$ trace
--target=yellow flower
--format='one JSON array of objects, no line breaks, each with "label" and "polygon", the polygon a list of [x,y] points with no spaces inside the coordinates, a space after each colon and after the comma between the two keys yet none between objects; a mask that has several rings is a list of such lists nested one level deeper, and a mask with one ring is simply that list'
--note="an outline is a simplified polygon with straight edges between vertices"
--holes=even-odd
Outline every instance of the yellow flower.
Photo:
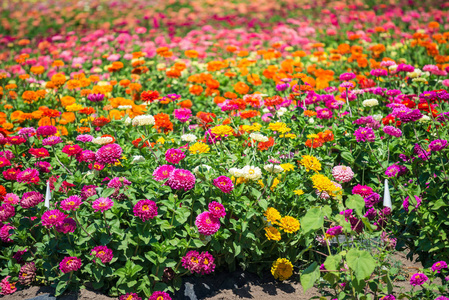
[{"label": "yellow flower", "polygon": [[274,123],[270,123],[268,127],[270,130],[275,131],[282,133],[285,133],[291,131],[291,128],[287,127],[286,123],[281,122],[278,122]]},{"label": "yellow flower", "polygon": [[66,111],[71,112],[75,112],[80,110],[84,107],[82,105],[74,103],[75,104],[72,104],[68,106],[66,106]]},{"label": "yellow flower", "polygon": [[265,185],[264,184],[262,179],[261,178],[258,182],[258,184],[262,187],[260,188],[264,188]]},{"label": "yellow flower", "polygon": [[339,190],[330,179],[323,175],[319,174],[316,174],[311,177],[311,179],[313,183],[313,187],[317,189],[318,191],[322,192],[326,192],[331,196],[335,196],[335,192]]},{"label": "yellow flower", "polygon": [[190,146],[189,150],[191,154],[199,154],[208,153],[210,152],[210,148],[207,144],[199,142],[198,142]]},{"label": "yellow flower", "polygon": [[280,183],[280,180],[277,178],[276,177],[273,181],[271,188],[270,186],[271,191],[273,191],[276,186]]},{"label": "yellow flower", "polygon": [[262,127],[262,125],[258,123],[254,123],[251,125],[242,125],[242,129],[247,132],[256,132],[260,131],[260,130]]},{"label": "yellow flower", "polygon": [[310,134],[306,136],[308,139],[317,139],[320,137],[316,134]]},{"label": "yellow flower", "polygon": [[268,240],[280,241],[281,240],[281,236],[280,232],[274,227],[270,226],[264,228],[266,232],[265,236],[266,236]]},{"label": "yellow flower", "polygon": [[165,139],[162,137],[158,138],[156,141],[156,143],[159,143],[163,145],[165,143]]},{"label": "yellow flower", "polygon": [[296,135],[291,133],[287,133],[289,134],[283,134],[279,136],[281,137],[295,139],[296,137]]},{"label": "yellow flower", "polygon": [[127,157],[126,156],[122,156],[121,159],[123,160],[127,160]]},{"label": "yellow flower", "polygon": [[301,189],[297,189],[299,190],[294,190],[294,194],[300,196],[304,194],[304,191]]},{"label": "yellow flower", "polygon": [[264,214],[264,216],[268,219],[266,220],[272,224],[278,224],[278,220],[282,219],[280,214],[279,211],[272,207],[269,207]]},{"label": "yellow flower", "polygon": [[288,233],[292,233],[297,232],[300,228],[300,224],[298,220],[296,218],[288,216],[286,216],[282,218],[280,222],[280,225],[283,230]]},{"label": "yellow flower", "polygon": [[279,165],[284,169],[284,173],[285,172],[291,171],[295,169],[294,165],[290,163],[287,163]]},{"label": "yellow flower", "polygon": [[307,172],[308,172],[311,170],[317,172],[321,170],[321,164],[318,159],[313,156],[305,155],[304,155],[302,160],[299,163],[305,167]]},{"label": "yellow flower", "polygon": [[278,258],[273,264],[271,270],[271,272],[275,279],[277,279],[281,281],[285,280],[291,277],[293,273],[293,266],[291,262],[287,259],[283,258]]},{"label": "yellow flower", "polygon": [[211,129],[211,132],[216,135],[222,137],[229,135],[231,135],[235,132],[234,131],[231,126],[225,125],[218,125],[220,126],[216,126]]}]

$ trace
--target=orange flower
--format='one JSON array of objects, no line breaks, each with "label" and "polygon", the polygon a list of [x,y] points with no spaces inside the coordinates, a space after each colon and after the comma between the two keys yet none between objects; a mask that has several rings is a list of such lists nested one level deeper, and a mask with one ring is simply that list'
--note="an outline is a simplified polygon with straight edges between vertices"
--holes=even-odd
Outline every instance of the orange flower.
[{"label": "orange flower", "polygon": [[226,47],[226,51],[233,53],[233,51],[234,53],[237,49],[238,48],[232,45]]},{"label": "orange flower", "polygon": [[80,134],[87,133],[88,133],[92,130],[88,127],[78,127],[77,130],[77,132],[82,133]]},{"label": "orange flower", "polygon": [[305,110],[304,113],[305,116],[312,117],[317,115],[317,112],[309,110]]},{"label": "orange flower", "polygon": [[62,107],[66,107],[75,103],[76,101],[76,99],[70,96],[65,96],[60,99]]},{"label": "orange flower", "polygon": [[45,69],[43,66],[34,66],[30,68],[30,72],[37,75],[40,75],[44,73]]},{"label": "orange flower", "polygon": [[96,118],[92,121],[92,125],[99,127],[101,127],[111,122],[110,121],[108,118],[101,116]]},{"label": "orange flower", "polygon": [[51,81],[54,85],[57,88],[62,86],[66,82],[66,78],[64,74],[59,73],[52,76]]},{"label": "orange flower", "polygon": [[220,96],[216,96],[215,98],[214,96],[214,102],[215,104],[219,104],[225,102],[226,99],[225,98]]},{"label": "orange flower", "polygon": [[260,115],[260,112],[255,110],[250,110],[246,111],[240,112],[240,117],[243,119],[249,119]]},{"label": "orange flower", "polygon": [[175,68],[171,68],[166,71],[166,76],[170,78],[178,78],[182,75],[181,74],[180,70],[179,70]]},{"label": "orange flower", "polygon": [[187,50],[184,52],[185,56],[186,56],[190,58],[196,58],[200,55],[199,54],[196,50]]},{"label": "orange flower", "polygon": [[177,104],[183,108],[190,108],[194,105],[193,104],[191,100],[183,100],[185,101],[181,101],[181,102]]},{"label": "orange flower", "polygon": [[189,92],[194,95],[198,96],[203,92],[204,88],[198,85],[194,85],[189,88]]},{"label": "orange flower", "polygon": [[80,111],[79,109],[79,113],[83,114],[90,115],[94,113],[95,113],[95,109],[92,107],[86,107],[82,108]]},{"label": "orange flower", "polygon": [[225,98],[229,99],[233,99],[237,98],[237,95],[235,93],[231,92],[226,92],[224,95]]},{"label": "orange flower", "polygon": [[243,95],[248,93],[250,88],[249,87],[248,85],[243,82],[239,82],[234,85],[234,90],[238,93]]},{"label": "orange flower", "polygon": [[55,118],[60,116],[61,114],[58,110],[48,109],[46,109],[43,114],[43,116],[51,118]]},{"label": "orange flower", "polygon": [[30,104],[36,101],[37,100],[37,96],[35,92],[33,91],[25,91],[22,95],[22,100],[23,98],[24,102]]},{"label": "orange flower", "polygon": [[62,67],[64,66],[64,62],[61,60],[55,60],[52,64],[53,67]]},{"label": "orange flower", "polygon": [[162,113],[160,113],[154,116],[155,122],[154,128],[158,130],[158,132],[161,132],[163,129],[164,133],[166,133],[173,130],[173,125],[168,114]]}]

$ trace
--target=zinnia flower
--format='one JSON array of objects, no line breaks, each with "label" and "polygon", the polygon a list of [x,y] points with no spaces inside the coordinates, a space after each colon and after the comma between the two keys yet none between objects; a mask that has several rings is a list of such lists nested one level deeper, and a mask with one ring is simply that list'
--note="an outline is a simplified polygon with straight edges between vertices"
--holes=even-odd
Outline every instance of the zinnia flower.
[{"label": "zinnia flower", "polygon": [[144,222],[149,219],[153,219],[158,214],[157,207],[156,203],[155,202],[151,200],[145,199],[146,200],[141,200],[134,206],[133,211],[135,216],[138,217]]},{"label": "zinnia flower", "polygon": [[55,226],[60,225],[62,224],[67,215],[56,209],[44,212],[41,218],[42,224],[44,226],[48,228],[51,228]]},{"label": "zinnia flower", "polygon": [[45,201],[43,195],[37,192],[33,191],[30,192],[28,192],[24,193],[20,202],[20,204],[23,208],[27,209],[35,206],[41,202]]},{"label": "zinnia flower", "polygon": [[65,257],[59,264],[61,272],[66,273],[74,271],[76,271],[81,268],[82,263],[80,258],[74,257]]},{"label": "zinnia flower", "polygon": [[434,263],[431,268],[432,271],[435,272],[440,273],[441,270],[444,269],[448,268],[448,266],[446,262],[444,261],[439,261],[435,263]]},{"label": "zinnia flower", "polygon": [[11,283],[9,282],[9,278],[11,278],[11,276],[6,276],[0,283],[1,290],[0,294],[3,295],[7,295],[12,294],[17,291],[17,289],[15,285],[17,283]]},{"label": "zinnia flower", "polygon": [[5,203],[1,205],[0,206],[0,222],[6,222],[7,220],[15,215],[15,208],[11,204]]},{"label": "zinnia flower", "polygon": [[96,155],[96,161],[102,164],[112,164],[114,163],[121,157],[122,153],[122,149],[120,145],[113,143],[115,144],[110,144],[102,146],[97,152]]},{"label": "zinnia flower", "polygon": [[38,170],[31,168],[29,168],[17,174],[17,182],[24,182],[30,184],[39,182],[39,174]]},{"label": "zinnia flower", "polygon": [[421,285],[428,281],[428,277],[425,274],[421,273],[417,273],[413,275],[412,276],[410,279],[410,284],[413,286]]},{"label": "zinnia flower", "polygon": [[93,202],[92,207],[93,208],[95,212],[99,211],[103,212],[113,207],[114,203],[112,199],[102,197],[100,198],[99,198]]},{"label": "zinnia flower", "polygon": [[284,258],[278,258],[273,264],[271,268],[271,272],[275,279],[277,279],[281,281],[285,280],[291,277],[293,273],[293,266],[292,264],[288,259]]},{"label": "zinnia flower", "polygon": [[214,216],[213,214],[208,211],[205,211],[198,215],[196,219],[195,224],[197,227],[200,234],[207,235],[212,235],[216,233],[219,229],[220,227],[220,223],[219,219]]},{"label": "zinnia flower", "polygon": [[375,138],[375,135],[373,129],[366,127],[361,127],[355,131],[354,136],[356,137],[356,141],[359,142],[374,142]]},{"label": "zinnia flower", "polygon": [[284,216],[286,217],[281,218],[280,222],[280,226],[284,231],[288,233],[292,233],[297,232],[300,228],[300,224],[298,220],[296,218],[288,216]]},{"label": "zinnia flower", "polygon": [[229,193],[234,189],[234,185],[232,181],[229,177],[225,176],[219,176],[219,177],[213,180],[213,184],[218,188],[224,193]]},{"label": "zinnia flower", "polygon": [[317,172],[319,172],[321,169],[321,164],[317,158],[313,156],[308,155],[304,155],[303,154],[301,162],[299,163],[305,167],[307,172],[308,172],[311,170]]},{"label": "zinnia flower", "polygon": [[67,211],[73,210],[74,211],[78,209],[78,208],[82,203],[82,201],[80,197],[76,195],[73,195],[65,199],[61,202],[61,209]]},{"label": "zinnia flower", "polygon": [[19,277],[18,282],[22,285],[30,285],[34,280],[36,276],[36,267],[34,262],[29,262],[24,264],[21,268],[19,272]]},{"label": "zinnia flower", "polygon": [[111,261],[113,257],[113,251],[105,246],[95,246],[91,251],[90,255],[93,255],[101,260],[102,263],[107,263]]},{"label": "zinnia flower", "polygon": [[172,149],[168,149],[165,154],[166,161],[173,164],[178,164],[184,157],[185,159],[185,154],[182,150],[174,148],[170,148]]},{"label": "zinnia flower", "polygon": [[149,300],[172,300],[172,299],[168,293],[160,291],[156,291],[150,296]]},{"label": "zinnia flower", "polygon": [[65,218],[62,222],[62,223],[55,226],[56,231],[59,232],[66,234],[69,233],[74,232],[77,227],[77,225],[76,221],[71,218]]},{"label": "zinnia flower", "polygon": [[174,166],[170,165],[162,165],[155,169],[152,175],[153,175],[153,179],[157,181],[162,181],[168,178],[175,168]]},{"label": "zinnia flower", "polygon": [[188,170],[180,169],[175,169],[174,171],[170,173],[168,180],[166,181],[166,185],[170,186],[173,189],[182,189],[185,191],[187,191],[193,188],[195,184],[196,180],[195,176],[189,171]]},{"label": "zinnia flower", "polygon": [[372,194],[373,194],[373,190],[371,187],[358,184],[358,185],[355,186],[352,191],[352,194],[357,194],[363,196],[361,197],[366,197]]},{"label": "zinnia flower", "polygon": [[278,222],[281,218],[279,211],[272,207],[268,207],[264,215],[267,219],[267,222],[270,222],[272,225],[277,224],[278,224]]},{"label": "zinnia flower", "polygon": [[278,229],[272,226],[269,226],[264,228],[265,232],[266,232],[265,235],[266,236],[268,240],[280,241],[281,239],[281,235]]},{"label": "zinnia flower", "polygon": [[210,213],[216,218],[222,218],[226,216],[226,212],[224,206],[221,204],[215,201],[214,201],[210,203],[209,202],[208,208]]},{"label": "zinnia flower", "polygon": [[352,180],[354,176],[354,173],[350,167],[344,166],[335,166],[332,170],[332,174],[335,179],[336,180],[340,182],[348,182]]},{"label": "zinnia flower", "polygon": [[75,145],[67,145],[63,147],[62,152],[68,155],[69,157],[74,156],[75,156],[83,151],[83,150],[79,145],[73,144]]},{"label": "zinnia flower", "polygon": [[119,300],[142,300],[142,298],[141,298],[135,293],[128,293],[124,295],[121,295],[119,298]]},{"label": "zinnia flower", "polygon": [[448,143],[447,140],[439,139],[432,141],[429,146],[430,150],[434,152],[436,152],[440,151],[446,147]]}]

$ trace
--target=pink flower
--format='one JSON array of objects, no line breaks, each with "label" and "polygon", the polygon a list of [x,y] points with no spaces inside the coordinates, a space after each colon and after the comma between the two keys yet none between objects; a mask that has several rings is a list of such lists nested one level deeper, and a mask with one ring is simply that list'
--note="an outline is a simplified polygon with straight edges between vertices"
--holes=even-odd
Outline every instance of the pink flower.
[{"label": "pink flower", "polygon": [[213,214],[208,211],[205,211],[198,215],[196,219],[195,224],[197,227],[200,234],[207,235],[212,235],[216,233],[220,228],[220,223],[219,219],[214,216]]},{"label": "pink flower", "polygon": [[153,179],[157,181],[162,181],[168,178],[172,172],[175,168],[174,166],[170,165],[163,165],[156,168],[153,173]]},{"label": "pink flower", "polygon": [[373,190],[371,187],[367,186],[363,186],[359,184],[355,186],[352,191],[353,194],[357,194],[360,195],[365,198],[366,197],[372,194],[373,194]]},{"label": "pink flower", "polygon": [[156,203],[155,202],[151,200],[145,199],[146,200],[141,200],[135,205],[133,209],[134,213],[135,216],[138,217],[144,222],[149,219],[153,219],[158,214],[157,207]]},{"label": "pink flower", "polygon": [[217,219],[222,218],[226,216],[226,212],[224,206],[221,204],[215,201],[214,201],[210,203],[209,202],[208,208],[210,213]]},{"label": "pink flower", "polygon": [[97,152],[96,155],[96,161],[102,164],[111,164],[117,162],[117,160],[121,157],[122,153],[122,149],[120,145],[113,143],[115,144],[110,144],[102,146]]},{"label": "pink flower", "polygon": [[49,125],[47,126],[41,126],[36,130],[36,134],[39,136],[52,136],[56,134],[57,132],[57,127]]},{"label": "pink flower", "polygon": [[13,235],[13,233],[12,231],[16,229],[14,226],[10,225],[10,223],[5,223],[7,224],[0,223],[0,239],[4,242],[12,242],[13,240],[9,238]]},{"label": "pink flower", "polygon": [[39,172],[35,169],[29,168],[21,172],[17,175],[17,182],[34,183],[40,182],[39,181]]},{"label": "pink flower", "polygon": [[13,193],[7,193],[4,198],[3,201],[5,203],[7,203],[13,205],[18,204],[20,200],[19,196]]},{"label": "pink flower", "polygon": [[27,209],[35,206],[40,203],[44,201],[44,199],[43,195],[37,192],[33,191],[29,192],[24,193],[20,202],[21,207]]},{"label": "pink flower", "polygon": [[11,204],[5,203],[0,206],[0,222],[6,222],[7,220],[15,215],[15,209]]},{"label": "pink flower", "polygon": [[109,183],[108,184],[108,188],[119,188],[123,185],[126,186],[131,185],[131,182],[124,177],[116,177],[112,179],[111,179]]},{"label": "pink flower", "polygon": [[62,152],[68,155],[69,157],[78,155],[78,154],[82,152],[83,149],[78,145],[76,144],[72,145],[67,145],[63,147]]},{"label": "pink flower", "polygon": [[142,298],[141,298],[135,293],[128,293],[124,295],[121,295],[119,298],[119,300],[142,300]]},{"label": "pink flower", "polygon": [[66,234],[69,233],[74,232],[77,226],[76,223],[76,221],[71,218],[65,218],[62,223],[55,226],[56,231],[62,233]]},{"label": "pink flower", "polygon": [[11,165],[11,163],[8,159],[4,157],[0,157],[0,168],[2,167],[6,167]]},{"label": "pink flower", "polygon": [[62,224],[67,215],[56,209],[44,212],[41,218],[42,224],[44,226],[48,228],[51,228],[55,226],[60,225]]},{"label": "pink flower", "polygon": [[183,108],[179,109],[175,109],[173,113],[174,117],[179,121],[183,123],[188,122],[190,118],[192,115],[192,113],[190,109],[186,108]]},{"label": "pink flower", "polygon": [[7,276],[0,282],[1,292],[0,294],[5,295],[7,295],[12,294],[17,291],[17,289],[15,285],[17,283],[11,283],[9,282],[9,278],[11,278],[11,276]]},{"label": "pink flower", "polygon": [[42,141],[42,145],[47,146],[53,146],[57,144],[62,143],[62,139],[58,136],[51,136],[46,138]]},{"label": "pink flower", "polygon": [[410,279],[410,284],[413,286],[421,285],[428,281],[428,277],[425,274],[421,273],[417,273],[413,275],[412,276]]},{"label": "pink flower", "polygon": [[177,164],[186,156],[184,152],[182,150],[174,148],[170,148],[172,149],[168,149],[165,154],[166,161],[173,164]]},{"label": "pink flower", "polygon": [[111,199],[102,197],[100,198],[99,198],[93,202],[92,207],[95,211],[95,212],[99,211],[103,212],[113,207],[114,203]]},{"label": "pink flower", "polygon": [[149,300],[172,300],[172,299],[168,293],[160,291],[156,291],[150,296]]},{"label": "pink flower", "polygon": [[199,257],[199,262],[201,270],[200,274],[208,274],[212,273],[215,269],[216,265],[214,263],[214,258],[211,254],[206,251],[207,252],[202,252]]},{"label": "pink flower", "polygon": [[214,260],[213,256],[206,251],[201,253],[201,255],[198,251],[190,250],[182,259],[182,266],[193,274],[194,273],[205,274],[209,274],[215,270],[216,265],[214,264]]},{"label": "pink flower", "polygon": [[336,180],[340,182],[348,182],[352,180],[354,176],[354,173],[350,167],[342,166],[335,166],[332,170],[332,174],[335,179]]},{"label": "pink flower", "polygon": [[187,191],[193,188],[195,184],[196,180],[195,176],[189,171],[188,170],[180,169],[175,169],[170,175],[166,183],[166,185],[170,186],[173,189],[182,189],[185,191]]},{"label": "pink flower", "polygon": [[82,201],[80,197],[76,195],[73,195],[65,199],[61,202],[61,209],[67,211],[73,210],[73,211],[77,210],[82,203]]},{"label": "pink flower", "polygon": [[111,261],[113,257],[113,251],[105,246],[95,246],[91,251],[90,255],[93,255],[101,260],[102,263],[107,263]]},{"label": "pink flower", "polygon": [[219,177],[213,180],[213,184],[223,192],[225,193],[229,193],[234,189],[234,185],[231,179],[226,176],[219,176]]},{"label": "pink flower", "polygon": [[74,271],[76,271],[81,268],[82,263],[80,258],[75,257],[66,257],[60,262],[59,266],[59,270],[60,268],[61,272],[66,273]]}]

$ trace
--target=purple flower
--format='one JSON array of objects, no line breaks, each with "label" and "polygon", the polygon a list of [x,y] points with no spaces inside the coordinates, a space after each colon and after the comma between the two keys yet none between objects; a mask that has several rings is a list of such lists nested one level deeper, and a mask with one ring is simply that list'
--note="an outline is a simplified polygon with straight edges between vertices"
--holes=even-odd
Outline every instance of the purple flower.
[{"label": "purple flower", "polygon": [[448,267],[448,266],[446,262],[444,261],[439,261],[435,263],[434,263],[431,268],[433,272],[441,273],[439,272],[443,269],[449,268]]},{"label": "purple flower", "polygon": [[281,83],[276,85],[276,90],[282,92],[288,89],[291,86],[287,83]]},{"label": "purple flower", "polygon": [[399,129],[395,127],[391,126],[385,126],[383,129],[384,133],[385,133],[391,136],[397,137],[401,137],[402,135],[402,131]]},{"label": "purple flower", "polygon": [[369,220],[373,220],[377,216],[377,212],[375,208],[369,208],[366,212],[364,216],[368,218]]},{"label": "purple flower", "polygon": [[414,122],[422,118],[423,115],[422,114],[419,109],[415,109],[404,113],[399,114],[398,116],[401,121],[405,123],[412,122]]},{"label": "purple flower", "polygon": [[89,94],[87,97],[88,100],[92,102],[96,102],[94,103],[100,102],[104,100],[104,95],[102,94]]},{"label": "purple flower", "polygon": [[400,170],[401,171],[398,165],[394,164],[386,168],[385,175],[390,178],[393,177],[397,177],[395,176],[399,174]]},{"label": "purple flower", "polygon": [[446,147],[448,142],[446,141],[448,140],[438,139],[433,141],[432,141],[429,146],[430,150],[434,152],[440,151]]},{"label": "purple flower", "polygon": [[343,227],[341,226],[335,226],[330,228],[326,231],[326,235],[329,236],[336,236],[342,233],[343,229]]},{"label": "purple flower", "polygon": [[218,188],[224,193],[228,193],[228,194],[234,189],[234,185],[231,179],[226,176],[219,176],[219,177],[213,180],[213,184]]},{"label": "purple flower", "polygon": [[413,274],[410,280],[410,284],[413,286],[421,285],[428,281],[428,277],[425,274],[421,273],[415,273],[417,274]]},{"label": "purple flower", "polygon": [[372,193],[364,198],[365,204],[367,208],[371,208],[372,207],[378,203],[380,202],[380,195],[377,193]]},{"label": "purple flower", "polygon": [[375,138],[375,135],[373,129],[365,127],[361,127],[355,131],[354,135],[356,138],[357,142],[374,142]]},{"label": "purple flower", "polygon": [[414,147],[414,154],[418,155],[418,157],[424,161],[427,161],[430,157],[430,156],[420,145],[416,143]]}]

